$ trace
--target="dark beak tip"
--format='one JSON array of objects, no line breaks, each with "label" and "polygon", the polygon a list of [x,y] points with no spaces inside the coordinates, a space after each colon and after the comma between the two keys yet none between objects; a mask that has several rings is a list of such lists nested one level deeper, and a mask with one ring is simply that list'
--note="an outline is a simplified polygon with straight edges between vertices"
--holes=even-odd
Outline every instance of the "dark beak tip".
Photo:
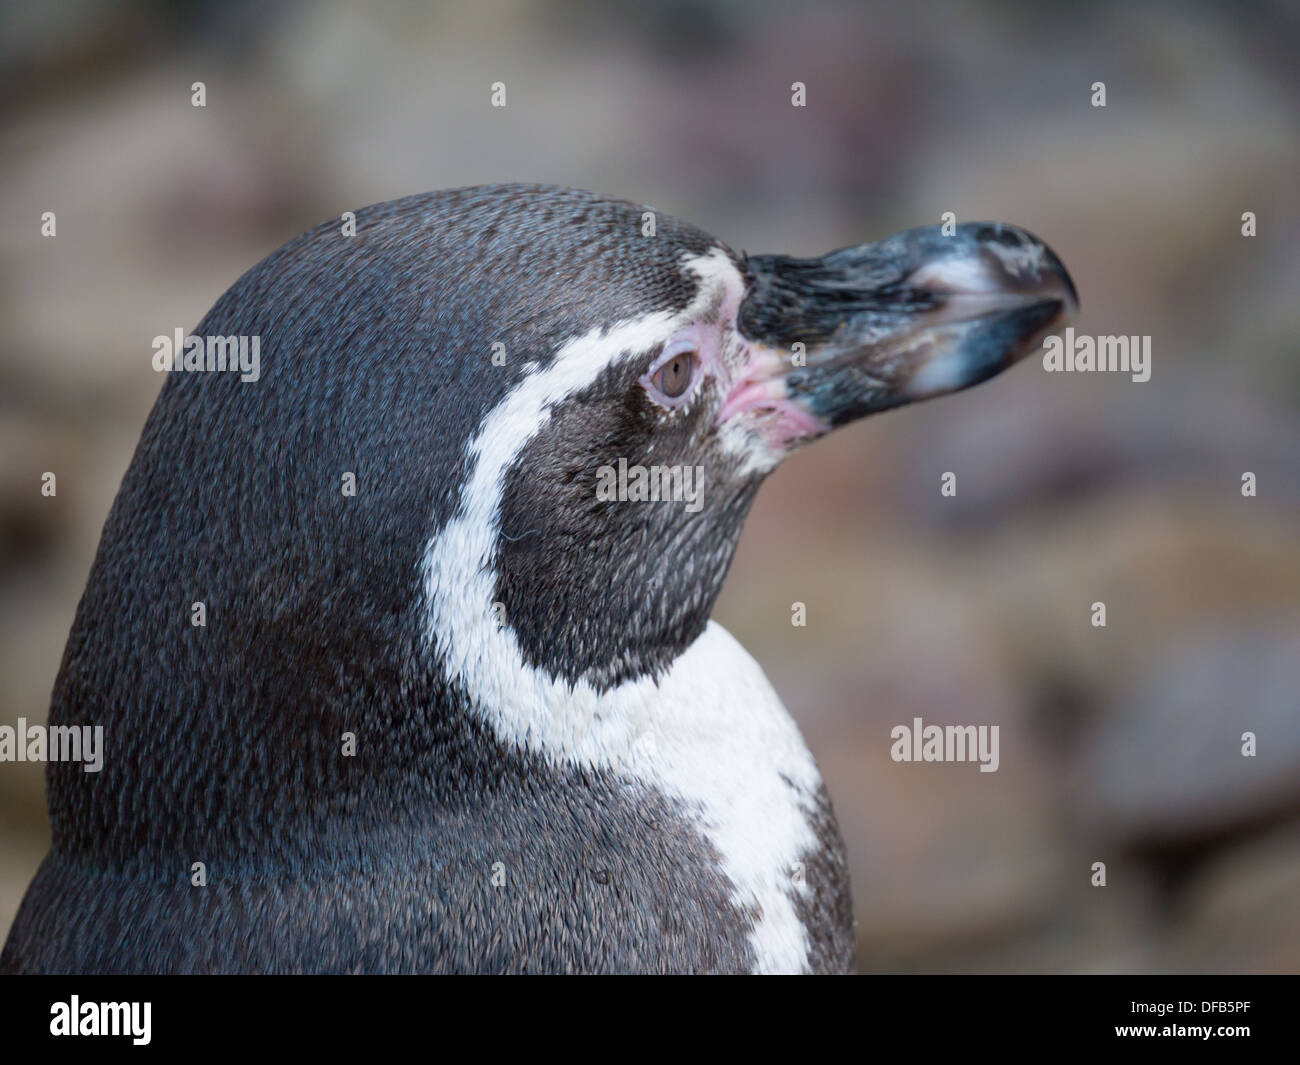
[{"label": "dark beak tip", "polygon": [[1068,299],[1067,313],[1071,315],[1076,314],[1080,308],[1080,301],[1077,289],[1072,277],[1060,258],[1051,247],[1040,241],[1038,246],[1042,247],[1048,272],[1061,284]]}]

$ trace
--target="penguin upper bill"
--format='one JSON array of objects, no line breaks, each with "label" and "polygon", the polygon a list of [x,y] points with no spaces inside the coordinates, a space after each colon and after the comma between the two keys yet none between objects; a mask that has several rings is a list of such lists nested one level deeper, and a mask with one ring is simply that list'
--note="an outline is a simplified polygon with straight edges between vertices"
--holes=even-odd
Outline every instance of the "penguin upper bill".
[{"label": "penguin upper bill", "polygon": [[746,411],[771,411],[775,416],[771,436],[777,445],[814,438],[856,418],[975,385],[1007,368],[1035,348],[1047,334],[1065,326],[1077,309],[1077,296],[1069,276],[1053,252],[1027,232],[1002,223],[968,223],[946,235],[940,226],[911,229],[877,243],[842,249],[813,260],[766,255],[746,259],[748,289],[737,320],[740,332],[753,340],[749,362],[718,413],[720,422]]}]

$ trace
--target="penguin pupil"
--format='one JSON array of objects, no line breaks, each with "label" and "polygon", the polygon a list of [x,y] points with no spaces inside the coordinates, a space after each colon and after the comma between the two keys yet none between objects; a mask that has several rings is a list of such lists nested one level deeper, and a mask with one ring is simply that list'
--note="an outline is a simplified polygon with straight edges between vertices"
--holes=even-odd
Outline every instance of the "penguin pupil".
[{"label": "penguin pupil", "polygon": [[663,394],[670,398],[678,398],[684,393],[691,379],[691,360],[678,356],[660,370],[658,385]]}]

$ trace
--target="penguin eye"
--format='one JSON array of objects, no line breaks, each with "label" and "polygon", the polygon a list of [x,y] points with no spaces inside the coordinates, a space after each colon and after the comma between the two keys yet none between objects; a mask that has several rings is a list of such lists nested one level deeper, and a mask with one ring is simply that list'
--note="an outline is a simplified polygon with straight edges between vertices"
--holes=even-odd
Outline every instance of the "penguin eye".
[{"label": "penguin eye", "polygon": [[694,347],[679,347],[668,351],[643,379],[643,383],[651,390],[653,398],[670,406],[680,406],[678,402],[687,394],[696,377],[698,368],[698,353]]},{"label": "penguin eye", "polygon": [[686,352],[673,357],[656,371],[652,378],[653,382],[667,398],[678,398],[685,392],[693,377],[694,361]]}]

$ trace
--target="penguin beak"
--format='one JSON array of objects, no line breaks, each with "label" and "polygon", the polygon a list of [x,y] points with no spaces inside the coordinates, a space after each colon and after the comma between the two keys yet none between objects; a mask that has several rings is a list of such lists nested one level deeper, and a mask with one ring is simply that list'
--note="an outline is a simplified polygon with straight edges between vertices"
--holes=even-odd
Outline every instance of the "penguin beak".
[{"label": "penguin beak", "polygon": [[910,229],[880,242],[839,250],[815,260],[763,255],[747,259],[749,285],[738,315],[738,330],[749,343],[747,362],[730,385],[718,416],[719,423],[750,414],[771,444],[786,450],[857,418],[976,385],[1030,354],[1048,334],[1066,326],[1079,309],[1072,280],[1056,255],[1041,241],[1017,227],[999,223],[969,223],[946,235],[939,226]]}]

